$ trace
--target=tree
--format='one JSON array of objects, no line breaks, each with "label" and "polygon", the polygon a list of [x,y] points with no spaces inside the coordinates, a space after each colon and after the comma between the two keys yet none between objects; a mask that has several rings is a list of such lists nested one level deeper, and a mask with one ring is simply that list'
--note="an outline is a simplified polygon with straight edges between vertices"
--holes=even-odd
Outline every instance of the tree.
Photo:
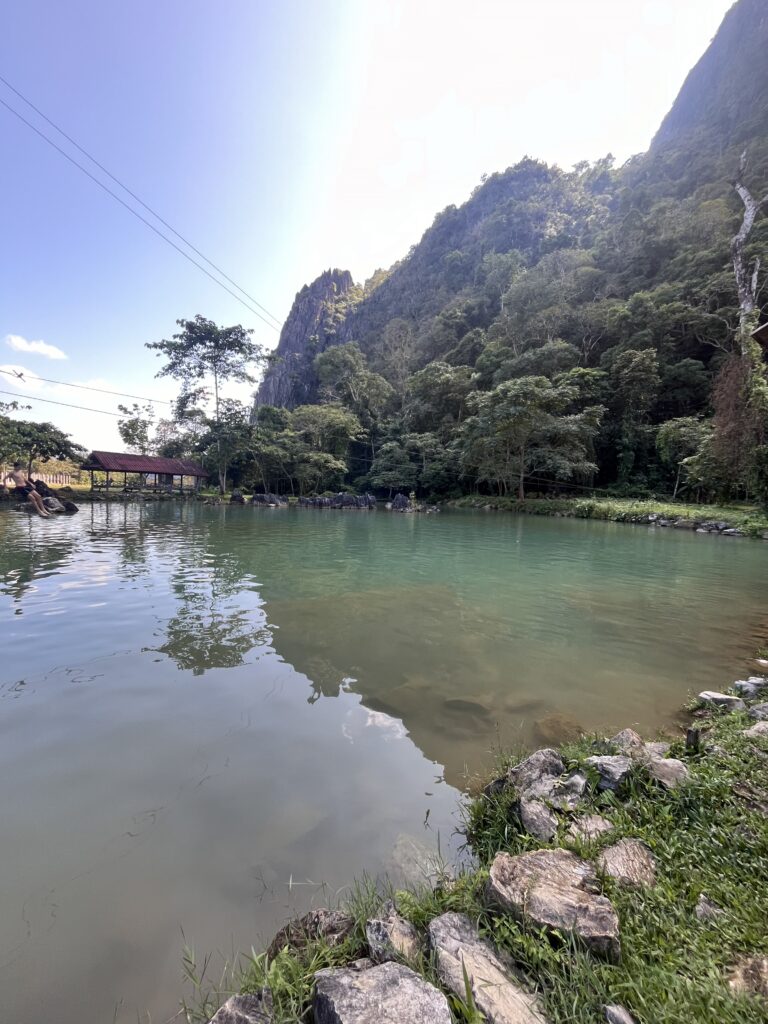
[{"label": "tree", "polygon": [[388,490],[391,498],[393,490],[405,490],[409,492],[417,487],[418,481],[418,468],[412,462],[408,453],[398,441],[390,441],[381,445],[371,467],[370,476],[370,482],[373,487]]},{"label": "tree", "polygon": [[124,443],[129,449],[142,454],[148,454],[154,451],[154,445],[150,438],[150,432],[154,422],[154,410],[152,404],[140,405],[134,402],[130,408],[122,404],[118,404],[118,408],[125,418],[118,420],[118,431]]},{"label": "tree", "polygon": [[[182,381],[182,393],[186,392],[192,384],[212,379],[214,399],[214,420],[219,423],[221,410],[220,401],[220,386],[227,381],[253,383],[255,379],[248,368],[264,359],[261,346],[251,340],[252,331],[238,325],[222,328],[198,314],[193,320],[176,320],[182,330],[168,339],[145,345],[166,358],[166,364],[156,377],[169,376]],[[217,468],[220,493],[224,493],[226,482],[226,467],[223,452],[220,452]],[[195,389],[195,399],[201,398],[201,388]]]},{"label": "tree", "polygon": [[207,419],[207,432],[198,440],[198,447],[205,453],[206,461],[213,464],[219,476],[220,486],[226,487],[227,473],[231,463],[240,456],[241,460],[248,452],[251,433],[248,409],[240,402],[233,399],[221,399],[217,419]]},{"label": "tree", "polygon": [[52,459],[58,460],[81,461],[87,453],[83,447],[71,441],[70,435],[66,434],[49,422],[16,421],[8,420],[11,425],[5,432],[0,427],[0,436],[5,458],[26,462],[28,476],[32,475],[32,466],[34,461],[46,462]]},{"label": "tree", "polygon": [[693,417],[682,417],[665,421],[658,429],[656,440],[656,447],[662,462],[676,473],[672,497],[676,499],[685,461],[699,452],[703,444],[711,435],[711,425]]},{"label": "tree", "polygon": [[648,440],[648,432],[643,429],[649,421],[651,411],[656,401],[660,384],[657,353],[652,348],[640,351],[629,349],[622,352],[614,359],[609,372],[614,415],[618,425],[618,480],[626,483],[638,462],[638,455]]},{"label": "tree", "polygon": [[478,480],[494,484],[505,494],[516,482],[519,499],[525,498],[524,482],[526,475],[535,472],[545,472],[558,479],[568,479],[577,473],[589,474],[597,468],[591,458],[591,444],[602,414],[601,407],[591,407],[578,414],[562,414],[574,397],[569,387],[557,387],[544,377],[524,377],[501,383],[494,391],[475,394],[470,403],[474,413],[464,424],[462,462],[465,471],[474,471]]}]

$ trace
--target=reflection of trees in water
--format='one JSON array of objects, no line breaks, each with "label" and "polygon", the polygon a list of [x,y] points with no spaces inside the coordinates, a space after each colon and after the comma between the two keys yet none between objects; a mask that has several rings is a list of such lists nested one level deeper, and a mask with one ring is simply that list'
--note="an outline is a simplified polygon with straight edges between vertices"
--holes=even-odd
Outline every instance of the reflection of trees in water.
[{"label": "reflection of trees in water", "polygon": [[38,579],[51,575],[71,558],[81,539],[42,531],[39,523],[33,523],[31,515],[15,513],[4,513],[0,519],[0,593],[11,597],[17,605],[16,614],[21,614],[22,599]]}]

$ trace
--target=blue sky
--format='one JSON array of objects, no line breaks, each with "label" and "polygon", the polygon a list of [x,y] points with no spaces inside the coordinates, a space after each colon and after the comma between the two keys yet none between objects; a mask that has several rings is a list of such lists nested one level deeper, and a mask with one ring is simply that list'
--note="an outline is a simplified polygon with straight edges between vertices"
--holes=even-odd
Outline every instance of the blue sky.
[{"label": "blue sky", "polygon": [[[620,160],[643,149],[730,5],[726,0],[476,0],[471,4],[449,0],[208,0],[133,0],[126,5],[93,0],[29,0],[6,5],[0,17],[0,73],[281,320],[299,288],[329,266],[347,267],[359,281],[402,256],[445,205],[462,202],[483,174],[502,169],[527,153],[565,166],[612,151]],[[0,276],[0,367],[22,367],[29,374],[171,399],[173,382],[153,379],[158,360],[142,346],[174,332],[176,318],[202,313],[223,324],[242,322],[268,347],[278,335],[176,253],[0,106],[2,269]],[[88,447],[120,448],[114,419],[36,402],[27,416],[55,421]],[[31,380],[25,393],[115,411],[117,399]],[[1,83],[0,97],[83,160]]]}]

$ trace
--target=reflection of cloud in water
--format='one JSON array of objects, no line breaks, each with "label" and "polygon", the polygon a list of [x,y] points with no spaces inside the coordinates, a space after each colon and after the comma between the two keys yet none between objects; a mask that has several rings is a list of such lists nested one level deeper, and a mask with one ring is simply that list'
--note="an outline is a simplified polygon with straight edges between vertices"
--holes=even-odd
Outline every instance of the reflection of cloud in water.
[{"label": "reflection of cloud in water", "polygon": [[369,709],[362,705],[365,717],[361,719],[357,708],[346,712],[342,726],[342,733],[350,742],[354,743],[356,738],[360,738],[363,730],[373,729],[380,733],[385,742],[404,740],[408,737],[408,732],[401,720],[385,713]]}]

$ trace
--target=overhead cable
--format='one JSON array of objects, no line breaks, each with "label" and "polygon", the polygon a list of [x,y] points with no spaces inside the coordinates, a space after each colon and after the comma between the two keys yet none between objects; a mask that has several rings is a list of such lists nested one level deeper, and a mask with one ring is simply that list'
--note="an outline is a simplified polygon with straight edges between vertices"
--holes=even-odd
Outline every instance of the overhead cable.
[{"label": "overhead cable", "polygon": [[144,396],[139,396],[127,393],[123,393],[97,387],[84,385],[71,382],[65,382],[46,378],[36,375],[26,378],[24,372],[11,371],[0,368],[0,373],[7,375],[20,380],[25,383],[36,381],[42,381],[55,384],[122,397],[130,398],[157,404],[173,405],[173,403],[166,400],[155,399]]},{"label": "overhead cable", "polygon": [[131,206],[36,126],[0,97],[0,104],[4,107],[51,146],[117,202],[142,222],[186,259],[272,329],[276,331],[280,328],[270,321],[262,314],[216,277],[140,213]]},{"label": "overhead cable", "polygon": [[121,413],[116,413],[101,409],[96,409],[89,407],[42,398],[34,395],[25,395],[15,392],[0,390],[0,394],[8,395],[16,399],[23,399],[36,402],[43,402],[47,404],[53,404],[70,408],[122,418],[125,415]]}]

